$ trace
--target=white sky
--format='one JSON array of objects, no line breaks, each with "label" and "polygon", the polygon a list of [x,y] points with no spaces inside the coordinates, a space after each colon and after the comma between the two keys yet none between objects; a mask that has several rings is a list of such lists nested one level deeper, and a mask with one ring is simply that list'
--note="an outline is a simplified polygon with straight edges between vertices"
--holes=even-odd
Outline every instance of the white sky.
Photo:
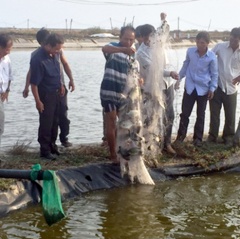
[{"label": "white sky", "polygon": [[[167,13],[167,18],[172,30],[178,29],[178,22],[180,30],[196,29],[201,30],[217,30],[219,31],[230,30],[234,27],[240,27],[240,0],[108,0],[104,1],[98,0],[1,0],[0,21],[0,27],[5,27],[28,28],[26,27],[35,28],[47,27],[50,28],[69,28],[71,19],[72,19],[72,28],[81,29],[93,27],[98,27],[111,29],[110,19],[111,17],[112,26],[120,28],[124,23],[126,18],[126,23],[130,23],[134,20],[134,26],[147,23],[157,27],[160,23],[160,19],[159,14],[163,11]],[[150,4],[148,5],[140,5],[142,4]]]}]

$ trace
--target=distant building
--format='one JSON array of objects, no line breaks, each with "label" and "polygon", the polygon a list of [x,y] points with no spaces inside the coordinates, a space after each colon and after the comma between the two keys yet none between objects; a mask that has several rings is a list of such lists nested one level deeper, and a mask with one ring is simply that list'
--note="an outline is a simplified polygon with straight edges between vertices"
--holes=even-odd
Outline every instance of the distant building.
[{"label": "distant building", "polygon": [[94,34],[90,35],[90,37],[103,38],[115,38],[119,36],[116,36],[112,35],[114,34],[108,33],[97,33],[99,34]]}]

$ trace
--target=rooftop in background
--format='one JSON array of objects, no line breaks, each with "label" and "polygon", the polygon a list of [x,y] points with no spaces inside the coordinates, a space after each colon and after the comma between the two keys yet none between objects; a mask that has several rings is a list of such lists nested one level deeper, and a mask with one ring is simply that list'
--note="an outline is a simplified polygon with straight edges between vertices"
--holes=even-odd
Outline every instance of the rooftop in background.
[{"label": "rooftop in background", "polygon": [[90,35],[90,37],[101,38],[118,38],[118,36],[114,36],[113,34],[109,33],[97,33],[99,34],[94,34]]}]

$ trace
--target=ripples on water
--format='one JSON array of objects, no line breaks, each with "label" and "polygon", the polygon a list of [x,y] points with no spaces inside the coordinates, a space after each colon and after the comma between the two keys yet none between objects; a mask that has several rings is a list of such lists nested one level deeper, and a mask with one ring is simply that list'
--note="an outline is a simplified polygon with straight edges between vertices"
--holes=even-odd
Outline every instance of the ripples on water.
[{"label": "ripples on water", "polygon": [[71,239],[93,239],[97,238],[108,239],[169,239],[204,238],[208,239],[217,238],[240,238],[239,194],[240,188],[240,180],[239,175],[229,174],[218,174],[204,177],[182,178],[175,180],[162,182],[158,182],[156,186],[151,186],[135,185],[127,187],[95,192],[84,195],[79,199],[66,202],[63,204],[67,217],[60,222],[50,227],[45,224],[39,205],[30,207],[13,213],[0,220],[0,238],[19,238],[50,239],[54,238]]}]

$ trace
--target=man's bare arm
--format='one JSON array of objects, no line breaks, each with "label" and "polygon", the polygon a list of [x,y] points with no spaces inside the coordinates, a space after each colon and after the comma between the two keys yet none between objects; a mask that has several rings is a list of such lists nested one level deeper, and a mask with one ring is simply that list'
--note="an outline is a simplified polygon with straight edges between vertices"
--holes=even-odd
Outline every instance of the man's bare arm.
[{"label": "man's bare arm", "polygon": [[31,70],[30,67],[26,76],[26,80],[25,87],[23,91],[23,97],[26,98],[28,97],[29,92],[30,80],[31,74]]},{"label": "man's bare arm", "polygon": [[106,45],[102,47],[102,50],[104,54],[122,53],[129,55],[133,55],[134,54],[136,50],[132,47],[124,47],[118,46]]},{"label": "man's bare arm", "polygon": [[63,66],[64,70],[67,75],[69,79],[69,83],[68,88],[69,88],[71,92],[75,90],[75,87],[73,78],[71,69],[68,63],[66,58],[63,53],[60,56],[61,62]]}]

